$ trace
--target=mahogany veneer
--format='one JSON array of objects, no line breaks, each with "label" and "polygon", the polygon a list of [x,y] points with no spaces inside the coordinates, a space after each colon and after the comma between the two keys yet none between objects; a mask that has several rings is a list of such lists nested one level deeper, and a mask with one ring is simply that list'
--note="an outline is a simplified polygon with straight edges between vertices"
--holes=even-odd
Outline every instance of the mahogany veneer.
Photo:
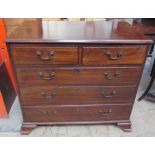
[{"label": "mahogany veneer", "polygon": [[[131,125],[130,116],[137,90],[142,72],[147,52],[152,41],[142,34],[138,32],[130,25],[128,23],[122,22],[116,24],[111,22],[54,22],[37,20],[39,21],[28,21],[19,26],[16,30],[9,35],[6,40],[11,59],[18,88],[18,93],[23,115],[23,124],[21,130],[21,134],[27,134],[38,125],[67,124],[95,124],[112,123],[116,124],[126,131],[130,131]],[[38,34],[32,32],[37,29]]]},{"label": "mahogany veneer", "polygon": [[16,71],[19,84],[36,85],[50,85],[48,84],[57,85],[87,85],[107,85],[111,84],[115,85],[126,84],[137,84],[139,77],[141,73],[141,67],[133,67],[127,66],[129,67],[74,67],[56,68],[52,67],[52,68],[24,68],[16,68]]},{"label": "mahogany veneer", "polygon": [[129,86],[125,86],[127,87],[121,86],[71,86],[50,86],[34,87],[36,86],[30,87],[20,87],[19,89],[21,93],[21,104],[24,105],[55,105],[55,104],[59,105],[63,105],[65,100],[68,104],[74,105],[77,104],[83,104],[106,103],[111,103],[113,104],[121,102],[124,104],[124,102],[129,102],[129,103],[133,101],[135,94],[136,87],[133,85]]}]

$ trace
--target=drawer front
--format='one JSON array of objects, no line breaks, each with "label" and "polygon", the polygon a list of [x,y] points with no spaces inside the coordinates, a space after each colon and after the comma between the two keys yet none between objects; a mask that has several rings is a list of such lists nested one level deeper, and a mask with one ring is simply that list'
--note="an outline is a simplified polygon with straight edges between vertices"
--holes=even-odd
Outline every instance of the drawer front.
[{"label": "drawer front", "polygon": [[22,107],[23,111],[24,121],[27,122],[76,122],[95,121],[103,121],[122,120],[129,120],[130,115],[131,111],[131,106],[129,105],[111,105],[107,106],[99,105],[90,105],[88,106],[68,106],[60,107],[62,106],[55,107],[57,106],[53,107],[47,106],[49,107],[43,106],[37,107]]},{"label": "drawer front", "polygon": [[109,84],[113,85],[124,84],[136,84],[139,79],[140,74],[141,72],[141,68],[137,67],[110,67],[90,68],[83,68],[77,67],[75,68],[60,68],[62,69],[54,68],[52,69],[48,68],[18,68],[16,69],[18,82],[21,84],[32,84],[39,85],[37,84],[43,85],[47,85],[51,84],[58,85],[79,85],[77,84],[84,85],[86,84],[91,85],[104,85]]},{"label": "drawer front", "polygon": [[21,47],[14,48],[16,47],[12,48],[12,56],[15,64],[20,65],[31,65],[48,64],[52,64],[56,65],[63,64],[77,64],[78,62],[78,48],[74,47],[31,47],[27,48]]},{"label": "drawer front", "polygon": [[143,47],[103,47],[97,48],[99,47],[85,47],[83,48],[83,52],[82,63],[85,65],[97,65],[122,64],[143,64],[144,62],[146,50],[146,46],[141,46]]},{"label": "drawer front", "polygon": [[93,86],[84,86],[86,87],[78,86],[74,87],[52,86],[44,87],[46,86],[42,87],[21,87],[20,90],[22,105],[62,105],[67,104],[65,105],[78,104],[96,104],[101,103],[99,104],[107,103],[111,103],[115,104],[119,102],[123,104],[126,102],[130,103],[133,102],[135,95],[135,90],[136,92],[135,86],[122,87],[118,86],[99,86],[101,87]]}]

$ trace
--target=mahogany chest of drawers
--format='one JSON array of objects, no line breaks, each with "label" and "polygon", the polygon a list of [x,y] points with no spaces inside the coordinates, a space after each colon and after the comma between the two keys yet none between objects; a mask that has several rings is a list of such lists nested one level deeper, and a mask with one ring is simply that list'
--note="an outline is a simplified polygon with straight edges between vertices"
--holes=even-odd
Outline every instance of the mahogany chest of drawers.
[{"label": "mahogany chest of drawers", "polygon": [[29,21],[18,27],[6,40],[11,59],[17,86],[19,98],[23,115],[23,124],[21,128],[21,134],[28,134],[32,129],[38,125],[71,124],[98,124],[111,123],[116,124],[126,131],[130,131],[131,125],[130,116],[138,87],[148,49],[152,41],[134,30],[131,25],[124,22],[119,25],[115,29],[112,27],[110,22],[68,22],[50,22],[38,21],[34,23]]}]

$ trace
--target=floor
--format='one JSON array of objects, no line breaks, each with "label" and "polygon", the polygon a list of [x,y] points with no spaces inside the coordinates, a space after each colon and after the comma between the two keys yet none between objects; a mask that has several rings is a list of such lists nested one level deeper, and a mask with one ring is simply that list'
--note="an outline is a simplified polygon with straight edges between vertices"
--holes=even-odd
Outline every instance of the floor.
[{"label": "floor", "polygon": [[[96,136],[94,137],[113,136],[144,136],[155,136],[155,103],[150,102],[146,100],[142,100],[141,102],[138,102],[136,98],[135,102],[131,116],[132,126],[132,131],[130,132],[123,132],[121,129],[114,125],[78,125],[54,126],[50,126],[38,127],[32,131],[30,135],[27,136],[43,136],[62,137],[60,136],[67,137],[72,137],[70,136],[79,137],[83,136],[85,137],[92,136],[90,137]],[[20,109],[19,104],[18,98],[17,97],[12,108],[10,112],[9,117],[8,119],[0,119],[0,136],[21,136],[19,132],[22,122],[22,117]],[[137,94],[137,98],[140,96],[147,86],[148,82],[150,78],[148,75],[148,71],[150,71],[150,59],[148,59],[145,65],[145,67],[138,92]]]}]

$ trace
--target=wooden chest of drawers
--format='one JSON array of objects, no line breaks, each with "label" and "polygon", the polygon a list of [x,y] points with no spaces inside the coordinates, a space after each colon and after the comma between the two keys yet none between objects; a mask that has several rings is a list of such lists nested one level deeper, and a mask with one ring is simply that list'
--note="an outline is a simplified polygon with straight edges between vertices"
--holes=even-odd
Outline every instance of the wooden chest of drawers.
[{"label": "wooden chest of drawers", "polygon": [[[135,31],[133,34],[132,39],[123,39],[118,41],[118,39],[105,39],[101,27],[95,29],[100,31],[98,42],[94,39],[84,38],[86,40],[78,39],[78,33],[74,27],[76,35],[63,36],[67,34],[59,34],[58,34],[52,38],[46,39],[42,38],[44,35],[34,39],[29,33],[29,38],[22,36],[22,32],[27,25],[31,26],[33,29],[33,22],[19,28],[6,40],[10,54],[15,75],[22,112],[24,121],[21,130],[21,134],[28,134],[32,129],[38,125],[67,124],[87,124],[110,123],[116,124],[126,131],[129,131],[131,127],[130,116],[144,64],[149,45],[152,41],[145,38],[142,34],[137,38],[138,35],[135,36]],[[71,23],[64,23],[60,26],[64,26],[69,29],[72,25]],[[77,25],[84,25],[88,22],[77,23]],[[63,40],[55,40],[60,35]],[[54,26],[54,21],[53,24],[53,30],[57,31]],[[99,23],[97,22],[92,23],[92,26]],[[107,24],[102,22],[98,22],[102,25]],[[83,33],[79,32],[82,38]],[[57,33],[62,33],[60,29]],[[66,38],[70,36],[70,41]],[[18,34],[21,30],[21,36]]]}]

